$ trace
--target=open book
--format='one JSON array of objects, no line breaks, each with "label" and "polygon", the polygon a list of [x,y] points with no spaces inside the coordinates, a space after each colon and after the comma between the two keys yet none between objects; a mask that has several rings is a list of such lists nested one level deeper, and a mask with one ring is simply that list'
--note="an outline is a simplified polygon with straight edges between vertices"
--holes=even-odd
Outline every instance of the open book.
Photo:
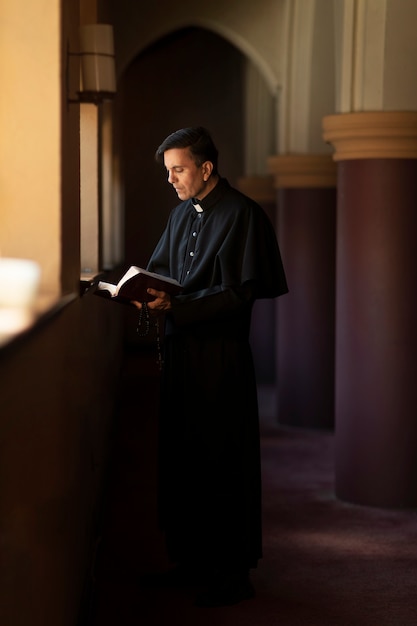
[{"label": "open book", "polygon": [[148,302],[156,298],[146,292],[149,287],[159,291],[163,291],[173,296],[179,294],[182,290],[182,285],[175,279],[151,272],[136,266],[131,266],[122,277],[117,284],[101,281],[99,281],[95,294],[110,298],[122,303],[129,303],[133,300],[141,302]]}]

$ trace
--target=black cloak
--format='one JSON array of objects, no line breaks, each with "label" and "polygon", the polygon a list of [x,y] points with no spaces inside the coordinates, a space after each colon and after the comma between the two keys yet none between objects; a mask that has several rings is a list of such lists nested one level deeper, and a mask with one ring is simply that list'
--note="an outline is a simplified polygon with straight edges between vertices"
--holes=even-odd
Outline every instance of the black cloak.
[{"label": "black cloak", "polygon": [[252,305],[257,298],[274,298],[288,291],[280,253],[274,229],[266,214],[258,204],[230,186],[226,179],[221,178],[215,188],[201,201],[184,201],[171,212],[165,229],[149,261],[148,270],[175,278],[184,285],[184,293],[172,299],[172,310],[166,315],[159,430],[159,511],[161,527],[165,532],[169,557],[176,563],[198,562],[205,565],[255,567],[262,554],[260,445],[256,380],[249,338]]}]

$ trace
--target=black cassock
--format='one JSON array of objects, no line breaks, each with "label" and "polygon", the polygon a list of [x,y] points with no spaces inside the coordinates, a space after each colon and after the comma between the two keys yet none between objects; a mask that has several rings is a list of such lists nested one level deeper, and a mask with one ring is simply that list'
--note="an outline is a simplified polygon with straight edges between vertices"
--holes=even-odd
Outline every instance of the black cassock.
[{"label": "black cassock", "polygon": [[184,293],[173,300],[173,307],[165,318],[164,357],[159,434],[159,511],[161,527],[165,532],[169,557],[176,563],[198,562],[205,565],[255,567],[262,554],[260,443],[256,381],[249,337],[252,306],[256,298],[274,298],[288,291],[280,253],[273,226],[260,206],[230,186],[222,177],[215,188],[195,208],[196,200],[182,202],[171,213],[164,231],[149,261],[148,269],[178,279],[184,285]]}]

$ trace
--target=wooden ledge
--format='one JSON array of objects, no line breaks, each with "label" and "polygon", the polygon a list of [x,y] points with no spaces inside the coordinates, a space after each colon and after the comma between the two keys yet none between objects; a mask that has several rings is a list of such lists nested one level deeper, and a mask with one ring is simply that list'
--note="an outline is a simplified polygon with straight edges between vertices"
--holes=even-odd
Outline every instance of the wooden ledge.
[{"label": "wooden ledge", "polygon": [[[0,308],[0,356],[8,348],[22,340],[36,330],[36,328],[57,314],[72,302],[76,300],[76,294],[72,293],[65,296],[58,297],[54,295],[39,295],[31,309],[13,312],[7,316],[8,311]],[[11,323],[14,319],[15,323]]]},{"label": "wooden ledge", "polygon": [[332,115],[324,117],[322,123],[324,140],[336,149],[332,158],[336,161],[356,159],[395,158],[404,158],[413,159],[417,158],[417,111],[370,111]]}]

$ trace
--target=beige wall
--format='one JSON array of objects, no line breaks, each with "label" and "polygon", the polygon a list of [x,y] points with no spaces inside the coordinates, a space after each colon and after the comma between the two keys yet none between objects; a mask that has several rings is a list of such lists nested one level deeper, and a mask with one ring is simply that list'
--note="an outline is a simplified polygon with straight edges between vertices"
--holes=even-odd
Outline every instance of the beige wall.
[{"label": "beige wall", "polygon": [[417,110],[417,83],[416,78],[417,44],[416,30],[417,26],[417,2],[413,0],[389,0],[387,8],[386,31],[385,40],[386,44],[384,62],[383,110]]},{"label": "beige wall", "polygon": [[0,253],[4,256],[16,256],[38,260],[42,266],[42,288],[55,294],[60,292],[61,190],[61,149],[60,90],[61,86],[60,67],[60,1],[54,0],[48,1],[47,10],[42,10],[45,3],[38,1],[28,3],[24,0],[0,0],[0,72],[2,79],[2,94],[0,106]]}]

